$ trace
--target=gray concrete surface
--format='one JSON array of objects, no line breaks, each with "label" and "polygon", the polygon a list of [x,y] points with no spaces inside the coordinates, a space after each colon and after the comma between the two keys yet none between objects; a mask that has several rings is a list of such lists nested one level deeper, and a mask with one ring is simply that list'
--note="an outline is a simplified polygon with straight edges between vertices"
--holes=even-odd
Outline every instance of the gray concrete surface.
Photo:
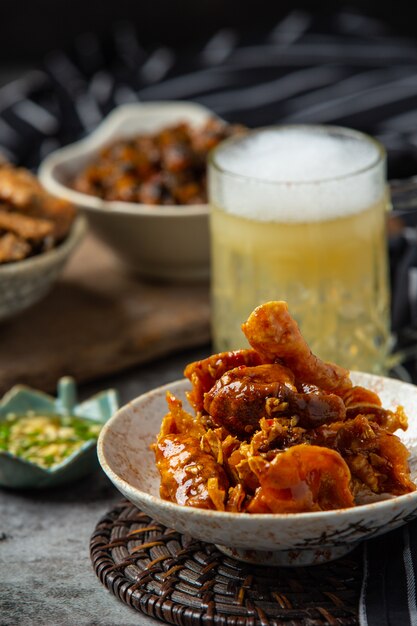
[{"label": "gray concrete surface", "polygon": [[[124,605],[102,586],[92,569],[89,556],[89,540],[97,522],[121,497],[99,469],[95,474],[70,485],[49,490],[15,491],[0,489],[0,626],[157,626],[160,622],[149,618]],[[122,404],[149,389],[181,377],[184,364],[209,353],[208,347],[164,359],[158,362],[82,388],[82,397],[102,388],[113,386],[119,390]]]}]

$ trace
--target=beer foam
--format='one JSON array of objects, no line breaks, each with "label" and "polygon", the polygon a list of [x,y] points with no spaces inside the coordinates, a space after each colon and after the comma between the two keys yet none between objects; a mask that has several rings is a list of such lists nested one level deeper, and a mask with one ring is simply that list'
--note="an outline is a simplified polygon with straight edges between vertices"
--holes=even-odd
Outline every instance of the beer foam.
[{"label": "beer foam", "polygon": [[[260,130],[221,146],[215,153],[214,162],[222,171],[221,175],[215,172],[210,175],[210,187],[214,202],[226,211],[249,218],[265,221],[314,221],[345,216],[362,210],[380,200],[385,188],[385,168],[378,145],[359,133],[315,126],[287,127]],[[224,176],[221,185],[219,180],[220,176]]]}]

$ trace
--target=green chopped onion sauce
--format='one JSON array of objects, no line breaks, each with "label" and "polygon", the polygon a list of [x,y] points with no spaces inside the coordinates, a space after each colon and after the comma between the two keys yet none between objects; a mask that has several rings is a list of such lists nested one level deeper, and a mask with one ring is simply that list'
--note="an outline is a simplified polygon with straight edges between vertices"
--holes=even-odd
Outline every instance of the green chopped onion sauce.
[{"label": "green chopped onion sauce", "polygon": [[29,412],[24,415],[9,414],[4,421],[0,421],[0,449],[45,468],[50,468],[60,463],[75,452],[87,441],[97,439],[102,426],[91,420],[74,416],[40,415]]}]

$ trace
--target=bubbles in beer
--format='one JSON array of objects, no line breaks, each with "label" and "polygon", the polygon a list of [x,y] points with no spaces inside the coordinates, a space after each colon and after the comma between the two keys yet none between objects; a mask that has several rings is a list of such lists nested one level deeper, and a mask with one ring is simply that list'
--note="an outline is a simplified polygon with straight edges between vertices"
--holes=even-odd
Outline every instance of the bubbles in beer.
[{"label": "bubbles in beer", "polygon": [[[241,216],[264,221],[313,221],[348,215],[362,210],[379,200],[384,177],[384,169],[378,145],[365,136],[358,133],[338,129],[309,126],[280,127],[262,130],[226,144],[215,153],[214,162],[224,172],[231,174],[227,184],[223,185],[218,203],[224,210]],[[216,200],[216,174],[212,174],[212,194]]]}]

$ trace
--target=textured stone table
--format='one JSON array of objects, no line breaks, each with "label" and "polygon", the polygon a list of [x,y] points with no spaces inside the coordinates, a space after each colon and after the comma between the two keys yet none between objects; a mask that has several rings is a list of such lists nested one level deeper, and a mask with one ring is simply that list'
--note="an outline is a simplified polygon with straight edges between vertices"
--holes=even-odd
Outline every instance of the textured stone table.
[{"label": "textured stone table", "polygon": [[[143,615],[124,605],[102,586],[91,567],[89,555],[89,540],[97,521],[122,497],[99,469],[95,474],[70,485],[54,489],[35,491],[10,491],[0,489],[0,626],[129,626],[155,626],[160,623]],[[210,352],[208,347],[180,354],[83,388],[81,392],[84,397],[102,388],[113,386],[119,390],[122,404],[149,389],[182,377],[183,366],[188,362],[206,355]]]}]

